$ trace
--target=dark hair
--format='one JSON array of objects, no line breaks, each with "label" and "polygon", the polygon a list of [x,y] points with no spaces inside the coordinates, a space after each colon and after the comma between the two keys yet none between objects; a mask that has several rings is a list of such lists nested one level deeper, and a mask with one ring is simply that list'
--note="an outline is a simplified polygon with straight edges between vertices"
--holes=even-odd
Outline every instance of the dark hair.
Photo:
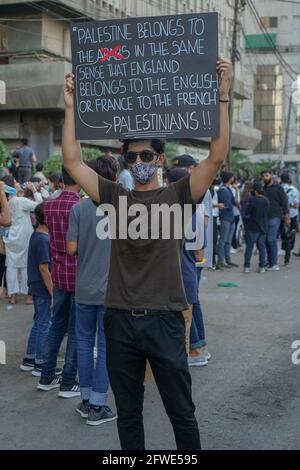
[{"label": "dark hair", "polygon": [[[163,140],[159,139],[150,139],[150,144],[154,151],[158,154],[163,154],[165,150],[165,143]],[[130,143],[135,142],[137,142],[143,140],[149,140],[147,139],[142,139],[138,140],[132,139],[126,139],[128,140],[124,140],[123,143],[121,153],[123,154],[127,153],[128,149]]]},{"label": "dark hair", "polygon": [[48,178],[48,180],[53,184],[56,191],[59,187],[59,183],[62,182],[62,175],[58,173],[51,173]]},{"label": "dark hair", "polygon": [[22,144],[25,146],[29,145],[28,144],[28,140],[29,139],[25,138],[22,140]]},{"label": "dark hair", "polygon": [[24,197],[28,199],[34,200],[33,192],[27,187],[26,187],[22,190],[24,191],[23,196]]},{"label": "dark hair", "polygon": [[41,163],[37,163],[36,168],[37,171],[41,172],[43,169],[43,164]]},{"label": "dark hair", "polygon": [[35,207],[34,213],[36,217],[36,222],[37,220],[38,225],[43,225],[45,224],[44,217],[44,202],[43,202],[39,204]]},{"label": "dark hair", "polygon": [[233,176],[234,176],[233,173],[227,171],[223,171],[221,174],[221,179],[223,183],[224,184],[228,183]]},{"label": "dark hair", "polygon": [[33,175],[30,179],[30,182],[35,183],[39,183],[41,180],[41,178],[34,176]]},{"label": "dark hair", "polygon": [[268,174],[267,173],[272,175],[272,171],[270,170],[266,170],[266,169],[262,171],[261,172],[260,174],[262,178],[264,174]]},{"label": "dark hair", "polygon": [[87,162],[86,161],[87,167],[88,166],[93,169],[96,173],[104,178],[112,181],[116,181],[118,173],[119,173],[119,164],[117,160],[113,157],[109,156],[102,156],[100,157],[99,157],[95,160],[91,160]]},{"label": "dark hair", "polygon": [[290,184],[291,182],[291,180],[289,174],[285,173],[281,175],[281,180],[283,183],[287,183]]},{"label": "dark hair", "polygon": [[242,204],[246,201],[248,197],[250,192],[251,192],[253,186],[253,182],[251,180],[247,180],[244,182],[244,186],[243,191],[241,197],[241,202]]},{"label": "dark hair", "polygon": [[256,192],[261,195],[262,195],[266,194],[264,192],[263,186],[259,181],[255,181],[252,186],[252,190]]},{"label": "dark hair", "polygon": [[64,167],[63,165],[62,167],[62,177],[63,181],[66,186],[73,186],[77,184],[75,180],[72,178]]},{"label": "dark hair", "polygon": [[3,177],[2,180],[5,184],[9,186],[14,188],[15,181],[13,177],[14,176],[8,175],[7,175]]},{"label": "dark hair", "polygon": [[168,179],[170,183],[172,183],[176,182],[185,177],[189,176],[189,172],[184,168],[172,168],[168,173]]},{"label": "dark hair", "polygon": [[61,179],[62,181],[62,177],[61,174],[57,173],[51,173],[48,178],[52,183],[58,183]]}]

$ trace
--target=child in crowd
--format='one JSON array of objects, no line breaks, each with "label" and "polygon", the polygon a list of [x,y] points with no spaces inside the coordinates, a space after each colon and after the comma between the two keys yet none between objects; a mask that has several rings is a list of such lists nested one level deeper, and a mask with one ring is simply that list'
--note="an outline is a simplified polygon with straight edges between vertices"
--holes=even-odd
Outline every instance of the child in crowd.
[{"label": "child in crowd", "polygon": [[52,281],[50,271],[50,245],[48,229],[44,222],[44,203],[40,203],[35,209],[34,213],[38,224],[30,239],[28,257],[28,282],[30,291],[33,297],[34,309],[34,319],[27,346],[26,355],[20,367],[24,371],[32,371],[32,375],[37,376],[41,376],[41,368],[44,357],[45,342],[50,325],[51,309],[53,290]]}]

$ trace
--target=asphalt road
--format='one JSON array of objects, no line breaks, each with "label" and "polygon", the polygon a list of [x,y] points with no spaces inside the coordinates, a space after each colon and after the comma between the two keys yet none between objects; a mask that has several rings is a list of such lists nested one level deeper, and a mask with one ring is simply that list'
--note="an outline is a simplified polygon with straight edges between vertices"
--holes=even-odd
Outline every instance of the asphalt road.
[{"label": "asphalt road", "polygon": [[[241,268],[223,272],[205,272],[206,279],[201,283],[201,295],[206,325],[208,345],[212,358],[208,366],[200,369],[192,369],[193,391],[204,449],[300,449],[300,365],[292,365],[292,342],[300,339],[299,284],[300,260],[295,259],[289,268],[283,268],[281,272],[244,275]],[[21,361],[32,316],[32,308],[21,304],[9,311],[4,303],[0,301],[0,340],[5,341],[7,350],[7,365],[0,365],[0,449],[119,449],[116,422],[97,427],[88,427],[74,410],[78,399],[58,400],[56,390],[46,393],[36,391],[37,379],[17,369]],[[155,383],[150,383],[146,388],[144,414],[147,449],[175,449],[175,443],[172,430],[163,408]],[[239,287],[230,289],[216,286],[220,280],[237,282]],[[235,260],[242,261],[241,255],[236,255]],[[109,403],[113,406],[112,396]]]}]

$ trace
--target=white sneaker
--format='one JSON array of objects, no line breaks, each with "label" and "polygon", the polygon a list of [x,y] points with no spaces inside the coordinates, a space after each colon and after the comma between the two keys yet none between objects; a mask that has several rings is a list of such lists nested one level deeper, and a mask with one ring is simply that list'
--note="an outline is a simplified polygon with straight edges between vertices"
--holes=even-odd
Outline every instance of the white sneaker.
[{"label": "white sneaker", "polygon": [[250,273],[250,269],[251,268],[248,267],[244,268],[244,273]]},{"label": "white sneaker", "polygon": [[231,247],[230,252],[232,254],[237,254],[238,252],[238,250]]},{"label": "white sneaker", "polygon": [[208,361],[210,360],[212,356],[211,355],[206,349],[204,352],[204,354],[205,356]]},{"label": "white sneaker", "polygon": [[258,271],[260,273],[266,273],[266,269],[263,267],[261,268],[259,268]]},{"label": "white sneaker", "polygon": [[278,265],[274,265],[274,266],[267,268],[267,271],[273,272],[278,271],[280,271],[280,266]]},{"label": "white sneaker", "polygon": [[208,360],[205,356],[205,353],[202,354],[198,356],[189,356],[188,359],[188,363],[189,367],[202,367],[207,365],[208,364]]},{"label": "white sneaker", "polygon": [[285,250],[280,250],[282,249],[278,250],[278,256],[285,256]]}]

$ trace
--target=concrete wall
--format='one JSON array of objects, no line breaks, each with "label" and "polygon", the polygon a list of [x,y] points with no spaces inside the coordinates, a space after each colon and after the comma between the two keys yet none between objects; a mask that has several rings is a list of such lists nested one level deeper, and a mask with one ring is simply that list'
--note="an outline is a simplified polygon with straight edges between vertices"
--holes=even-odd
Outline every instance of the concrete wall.
[{"label": "concrete wall", "polygon": [[[277,46],[280,51],[283,58],[294,70],[300,72],[300,4],[287,3],[283,9],[282,2],[270,0],[257,0],[256,7],[261,17],[270,17],[271,16],[278,17],[278,28],[271,28],[267,30],[271,33],[277,33]],[[257,65],[275,65],[279,63],[278,59],[271,50],[261,53],[255,51],[247,54],[247,65],[249,73],[246,76],[253,91],[255,87],[255,76]],[[287,119],[289,109],[290,95],[294,92],[293,85],[294,81],[282,67],[283,78],[284,100],[283,108],[282,135],[281,151],[283,151],[285,142]],[[288,154],[296,154],[297,132],[296,124],[297,118],[297,107],[293,105],[291,116],[288,144]],[[262,34],[257,24],[251,15],[249,10],[247,10],[246,19],[246,34]],[[248,102],[248,113],[254,115],[254,110],[253,102]],[[284,52],[287,46],[289,52]]]},{"label": "concrete wall", "polygon": [[68,22],[58,21],[46,15],[43,15],[42,28],[42,46],[46,49],[60,55],[65,56],[69,58],[71,57],[69,24]]},{"label": "concrete wall", "polygon": [[26,20],[28,21],[9,21],[7,29],[7,42],[8,50],[11,52],[28,51],[36,49],[40,49],[42,44],[42,38],[41,34],[42,30],[42,18],[37,16],[35,21]]},{"label": "concrete wall", "polygon": [[29,145],[33,147],[37,156],[39,161],[43,161],[60,149],[60,143],[54,142],[53,137],[54,126],[62,122],[63,116],[63,112],[49,112],[45,113],[37,112],[26,111],[22,112],[0,112],[0,140],[4,141],[10,151],[12,151],[20,144],[22,139],[26,137],[29,139]]}]

